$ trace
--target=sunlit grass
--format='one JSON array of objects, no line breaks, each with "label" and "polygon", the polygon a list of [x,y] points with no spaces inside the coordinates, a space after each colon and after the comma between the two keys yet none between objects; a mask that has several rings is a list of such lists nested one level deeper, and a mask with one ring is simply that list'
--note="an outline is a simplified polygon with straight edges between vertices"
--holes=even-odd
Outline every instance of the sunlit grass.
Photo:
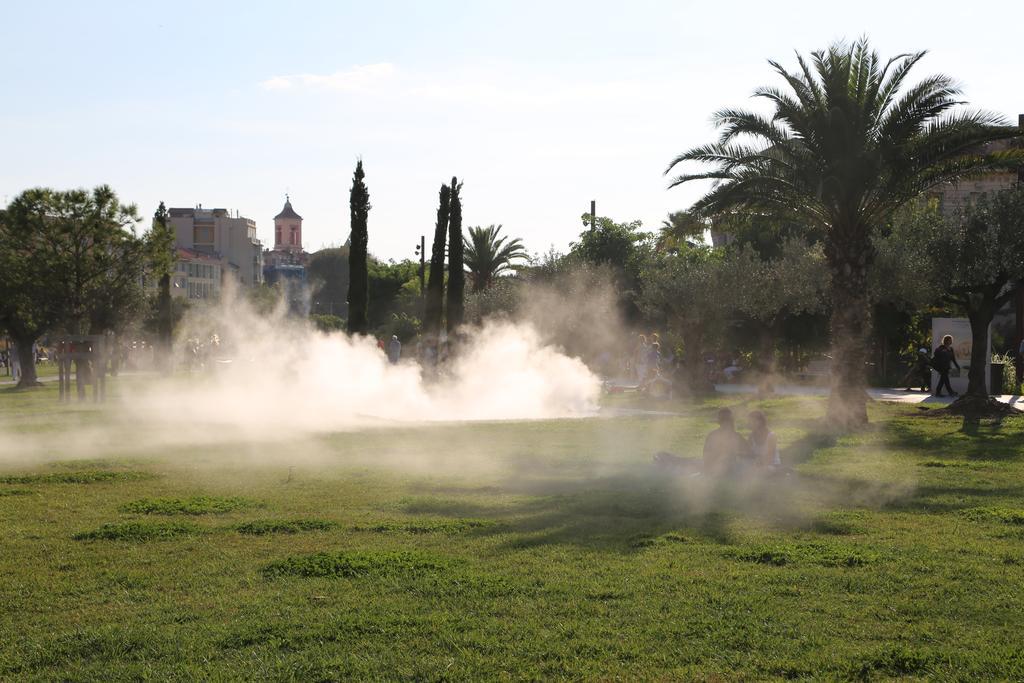
[{"label": "sunlit grass", "polygon": [[[1024,676],[1019,634],[1024,627],[1023,418],[984,425],[971,437],[954,418],[922,418],[914,407],[872,405],[870,429],[839,437],[821,428],[821,400],[721,397],[700,404],[663,403],[668,414],[540,422],[449,424],[301,437],[289,442],[196,444],[184,433],[180,447],[148,446],[143,434],[118,433],[105,451],[75,451],[75,429],[109,426],[118,403],[59,406],[49,386],[36,393],[0,392],[0,426],[8,438],[66,437],[67,449],[46,451],[42,462],[8,461],[0,469],[0,679],[284,679],[311,680],[429,679],[695,679],[852,678],[1019,679]],[[742,424],[747,410],[764,409],[779,436],[792,475],[760,485],[718,487],[664,476],[650,461],[660,449],[695,458],[721,404],[734,407]]]}]

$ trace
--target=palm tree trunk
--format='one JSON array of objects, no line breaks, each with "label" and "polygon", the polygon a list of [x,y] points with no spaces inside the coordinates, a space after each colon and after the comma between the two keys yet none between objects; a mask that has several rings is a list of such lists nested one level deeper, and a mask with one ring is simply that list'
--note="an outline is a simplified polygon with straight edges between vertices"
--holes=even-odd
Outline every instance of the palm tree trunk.
[{"label": "palm tree trunk", "polygon": [[838,428],[847,429],[867,424],[865,367],[871,323],[867,284],[867,252],[862,250],[858,255],[841,259],[829,258],[832,275],[832,306],[831,329],[833,362],[827,411],[827,422]]}]

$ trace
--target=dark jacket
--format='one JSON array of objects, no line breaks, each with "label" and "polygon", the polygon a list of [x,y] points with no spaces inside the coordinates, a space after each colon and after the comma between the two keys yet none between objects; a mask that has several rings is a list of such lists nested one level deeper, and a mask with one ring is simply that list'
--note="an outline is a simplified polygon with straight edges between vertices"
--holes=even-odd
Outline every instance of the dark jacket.
[{"label": "dark jacket", "polygon": [[940,372],[948,372],[951,366],[955,366],[959,369],[961,369],[956,359],[954,351],[952,347],[947,347],[940,345],[934,352],[932,362],[933,367]]}]

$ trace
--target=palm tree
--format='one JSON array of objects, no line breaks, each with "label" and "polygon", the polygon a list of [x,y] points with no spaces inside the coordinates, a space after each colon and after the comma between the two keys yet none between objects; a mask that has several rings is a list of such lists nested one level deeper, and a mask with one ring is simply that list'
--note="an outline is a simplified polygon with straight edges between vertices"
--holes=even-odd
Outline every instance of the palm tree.
[{"label": "palm tree", "polygon": [[702,241],[707,226],[702,220],[695,217],[686,211],[676,211],[669,213],[663,221],[659,231],[657,244],[660,249],[667,250],[677,250],[687,244]]},{"label": "palm tree", "polygon": [[499,235],[502,225],[492,225],[485,227],[468,227],[468,236],[464,242],[465,251],[464,260],[473,284],[473,292],[478,292],[484,289],[497,277],[511,268],[513,260],[528,258],[528,254],[518,237],[506,242],[507,237]]},{"label": "palm tree", "polygon": [[883,62],[864,38],[852,44],[838,43],[811,54],[810,62],[797,54],[799,70],[791,74],[775,61],[768,62],[789,88],[759,87],[753,95],[768,100],[775,111],[769,116],[726,108],[713,116],[721,132],[718,142],[690,150],[674,158],[665,174],[685,162],[696,161],[711,165],[708,171],[678,175],[669,187],[696,180],[714,180],[716,185],[690,208],[696,215],[708,217],[738,211],[765,211],[788,216],[823,235],[833,308],[831,334],[837,366],[833,374],[828,409],[829,421],[844,427],[866,422],[865,364],[870,320],[866,278],[874,257],[872,234],[883,228],[900,206],[936,184],[978,172],[1020,164],[1024,159],[1020,152],[986,150],[984,143],[1020,135],[1020,130],[1005,125],[1001,117],[982,111],[957,111],[959,88],[949,76],[935,75],[904,89],[908,74],[926,53],[901,54]]}]

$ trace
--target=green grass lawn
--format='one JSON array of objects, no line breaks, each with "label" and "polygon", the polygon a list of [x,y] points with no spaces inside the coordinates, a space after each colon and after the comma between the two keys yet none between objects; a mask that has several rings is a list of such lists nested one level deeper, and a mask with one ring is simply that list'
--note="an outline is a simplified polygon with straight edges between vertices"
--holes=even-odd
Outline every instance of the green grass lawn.
[{"label": "green grass lawn", "polygon": [[[77,437],[105,424],[117,404],[57,406],[54,386],[27,393],[0,391],[0,515],[0,680],[242,679],[617,679],[928,678],[959,680],[1024,679],[1024,438],[1021,417],[962,433],[958,419],[933,417],[913,406],[873,405],[871,429],[836,439],[819,430],[822,401],[722,399],[656,407],[684,414],[396,428],[283,439],[270,443],[218,443],[201,432],[181,434],[180,447],[152,447],[144,429],[115,435],[101,451]],[[649,464],[658,449],[695,456],[718,406],[766,410],[795,474],[775,481],[734,488],[663,476]],[[40,437],[41,461],[16,461],[9,444]]]}]

